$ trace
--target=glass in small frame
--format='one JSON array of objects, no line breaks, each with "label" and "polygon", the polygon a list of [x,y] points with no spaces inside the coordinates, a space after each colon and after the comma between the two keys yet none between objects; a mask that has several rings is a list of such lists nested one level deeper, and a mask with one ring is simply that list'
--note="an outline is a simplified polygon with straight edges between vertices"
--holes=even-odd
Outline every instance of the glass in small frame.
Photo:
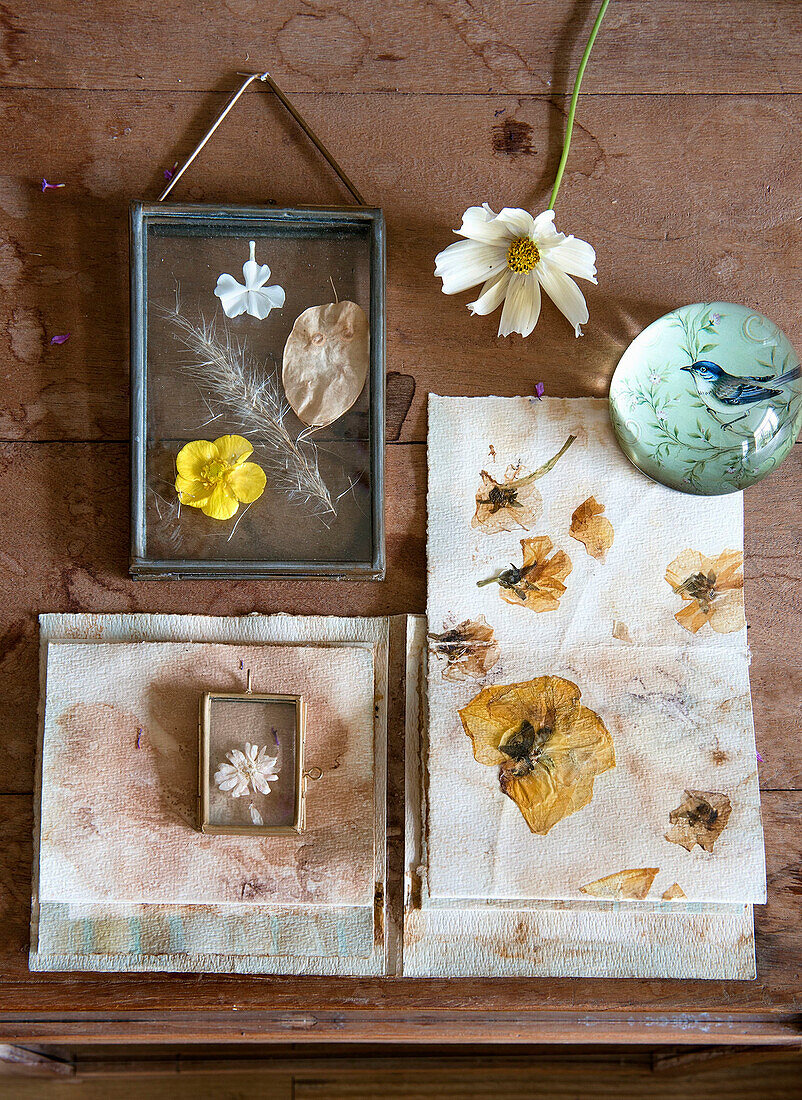
[{"label": "glass in small frame", "polygon": [[199,829],[205,833],[231,835],[287,835],[301,832],[305,826],[305,782],[303,753],[306,713],[302,696],[244,693],[209,693],[201,696],[199,730]]},{"label": "glass in small frame", "polygon": [[381,210],[364,208],[304,209],[134,203],[131,210],[131,370],[132,510],[130,571],[135,578],[237,577],[318,577],[382,579],[384,572],[383,464],[385,403],[384,222]]}]

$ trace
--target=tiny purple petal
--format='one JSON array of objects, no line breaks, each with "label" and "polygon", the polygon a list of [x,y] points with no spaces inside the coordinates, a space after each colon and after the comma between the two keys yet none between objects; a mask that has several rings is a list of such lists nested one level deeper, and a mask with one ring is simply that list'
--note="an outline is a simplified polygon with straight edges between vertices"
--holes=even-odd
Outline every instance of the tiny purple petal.
[{"label": "tiny purple petal", "polygon": [[545,392],[545,386],[543,382],[538,382],[535,386],[535,391],[534,395],[537,400],[541,400]]},{"label": "tiny purple petal", "polygon": [[61,345],[67,342],[71,335],[71,333],[62,334],[53,336],[50,342],[51,345]]},{"label": "tiny purple petal", "polygon": [[41,189],[43,193],[44,192],[50,189],[57,189],[62,188],[66,185],[63,183],[51,183],[44,178],[43,177]]},{"label": "tiny purple petal", "polygon": [[763,758],[760,753],[756,749],[756,755],[758,762],[762,763],[764,762]]},{"label": "tiny purple petal", "polygon": [[178,162],[176,161],[171,168],[166,168],[164,171],[164,178],[168,181],[172,179],[174,173],[178,166]]}]

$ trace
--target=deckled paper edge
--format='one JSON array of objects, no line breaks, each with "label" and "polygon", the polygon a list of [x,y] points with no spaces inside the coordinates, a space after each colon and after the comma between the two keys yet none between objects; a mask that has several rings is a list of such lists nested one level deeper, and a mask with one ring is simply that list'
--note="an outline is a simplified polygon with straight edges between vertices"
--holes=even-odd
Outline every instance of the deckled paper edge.
[{"label": "deckled paper edge", "polygon": [[407,651],[407,698],[405,732],[405,862],[402,972],[405,977],[590,977],[675,978],[717,980],[746,980],[756,978],[753,906],[709,906],[705,912],[648,911],[635,913],[587,902],[579,910],[570,903],[534,908],[486,907],[478,908],[422,908],[426,900],[425,852],[426,780],[425,772],[427,627],[425,616],[408,618]]},{"label": "deckled paper edge", "polygon": [[[48,613],[39,615],[40,649],[37,751],[34,784],[34,802],[31,928],[28,968],[32,971],[156,971],[238,973],[313,974],[349,976],[380,976],[390,972],[391,954],[387,931],[386,849],[387,719],[389,676],[390,617],[294,616],[286,613],[268,615],[255,612],[241,617],[136,613]],[[243,960],[228,956],[151,956],[139,964],[124,956],[57,956],[38,953],[39,904],[38,895],[42,766],[48,642],[53,641],[197,641],[202,643],[343,645],[374,643],[374,771],[375,791],[374,846],[375,880],[382,896],[375,909],[376,937],[373,954],[369,959],[308,957],[251,957]]]}]

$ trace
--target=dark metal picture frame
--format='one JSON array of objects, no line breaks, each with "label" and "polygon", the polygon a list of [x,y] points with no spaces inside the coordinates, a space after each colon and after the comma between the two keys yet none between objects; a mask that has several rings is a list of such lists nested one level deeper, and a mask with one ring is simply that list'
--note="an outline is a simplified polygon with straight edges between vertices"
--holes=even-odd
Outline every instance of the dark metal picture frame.
[{"label": "dark metal picture frame", "polygon": [[[136,579],[173,579],[198,578],[249,579],[280,578],[383,579],[385,571],[384,496],[385,380],[385,227],[382,209],[362,207],[311,208],[281,208],[226,205],[146,203],[133,202],[130,209],[131,299],[131,511],[130,574]],[[148,554],[146,520],[147,471],[147,438],[148,226],[154,222],[171,222],[195,229],[221,227],[234,219],[241,232],[268,227],[272,233],[301,238],[306,234],[366,230],[370,240],[370,326],[369,403],[371,554],[365,560],[333,561],[202,560],[156,558]]]}]

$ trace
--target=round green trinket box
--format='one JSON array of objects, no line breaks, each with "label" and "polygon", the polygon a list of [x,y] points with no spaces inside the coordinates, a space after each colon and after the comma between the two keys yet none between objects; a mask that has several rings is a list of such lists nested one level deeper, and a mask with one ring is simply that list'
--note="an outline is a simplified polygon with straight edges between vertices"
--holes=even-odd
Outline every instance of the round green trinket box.
[{"label": "round green trinket box", "polygon": [[765,316],[739,305],[724,303],[702,303],[680,307],[651,324],[633,340],[618,363],[610,388],[610,412],[614,432],[626,456],[650,478],[683,492],[718,496],[748,487],[772,472],[787,457],[802,427],[802,380],[799,362],[786,335]]}]

